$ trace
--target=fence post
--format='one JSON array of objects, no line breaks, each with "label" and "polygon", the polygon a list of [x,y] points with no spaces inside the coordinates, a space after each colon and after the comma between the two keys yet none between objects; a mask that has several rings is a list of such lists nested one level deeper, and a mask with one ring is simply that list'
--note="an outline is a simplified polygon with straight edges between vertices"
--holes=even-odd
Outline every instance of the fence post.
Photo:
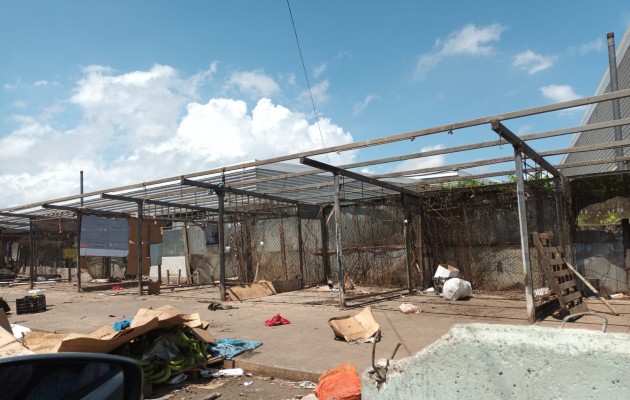
[{"label": "fence post", "polygon": [[298,236],[298,253],[299,257],[300,277],[300,288],[303,289],[305,285],[304,264],[304,259],[303,250],[304,248],[302,234],[302,226],[300,214],[298,206],[297,220]]},{"label": "fence post", "polygon": [[322,242],[321,247],[323,267],[324,276],[321,282],[324,282],[331,277],[331,270],[330,259],[328,254],[329,240],[326,215],[331,208],[330,206],[323,206],[322,209],[320,223],[321,221],[321,236]]}]

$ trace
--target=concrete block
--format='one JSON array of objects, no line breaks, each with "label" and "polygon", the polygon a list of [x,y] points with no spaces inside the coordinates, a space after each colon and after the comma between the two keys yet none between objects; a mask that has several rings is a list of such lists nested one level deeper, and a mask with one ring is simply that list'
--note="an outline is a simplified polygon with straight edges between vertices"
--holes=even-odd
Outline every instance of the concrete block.
[{"label": "concrete block", "polygon": [[374,375],[368,370],[362,374],[363,400],[401,399],[606,399],[630,399],[630,382],[627,378],[627,372],[630,368],[630,334],[604,333],[600,331],[550,328],[537,326],[521,326],[481,324],[455,325],[443,338],[409,358],[390,362],[385,382],[378,386]]}]

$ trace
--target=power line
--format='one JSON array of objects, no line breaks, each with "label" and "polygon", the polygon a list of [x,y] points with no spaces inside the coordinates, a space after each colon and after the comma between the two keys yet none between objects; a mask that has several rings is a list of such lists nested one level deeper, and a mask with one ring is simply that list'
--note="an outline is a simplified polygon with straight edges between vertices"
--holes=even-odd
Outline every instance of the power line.
[{"label": "power line", "polygon": [[[295,25],[289,0],[287,0],[287,4],[297,45],[305,77],[310,97],[315,118],[318,129],[324,149],[326,146],[321,129],[317,112],[307,72],[305,65],[304,60],[299,41],[297,31]],[[330,165],[330,160],[327,153],[326,155],[327,159]]]}]

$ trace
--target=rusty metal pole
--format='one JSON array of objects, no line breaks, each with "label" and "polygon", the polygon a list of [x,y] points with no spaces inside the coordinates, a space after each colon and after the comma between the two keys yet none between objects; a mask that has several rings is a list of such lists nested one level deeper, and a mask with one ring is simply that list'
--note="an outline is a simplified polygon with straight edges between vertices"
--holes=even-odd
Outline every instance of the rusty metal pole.
[{"label": "rusty metal pole", "polygon": [[143,202],[139,201],[137,204],[137,212],[138,216],[137,220],[138,238],[138,287],[140,297],[143,293],[142,288],[142,279],[143,273],[142,269],[143,253],[142,227],[143,219]]},{"label": "rusty metal pole", "polygon": [[217,190],[216,194],[218,198],[218,236],[220,277],[220,291],[221,301],[226,301],[226,286],[225,277],[226,273],[225,258],[224,227],[224,202],[225,192],[221,190]]},{"label": "rusty metal pole", "polygon": [[[614,32],[607,33],[608,51],[609,59],[610,91],[614,92],[618,91],[617,64],[616,59],[615,49]],[[620,104],[619,99],[612,99],[613,119],[618,120],[621,118],[620,113]],[[615,141],[620,141],[623,139],[621,126],[615,126],[614,131]],[[615,157],[619,158],[623,157],[623,148],[618,146],[615,150]],[[617,171],[625,170],[625,161],[616,161]]]},{"label": "rusty metal pole", "polygon": [[535,308],[533,294],[533,284],[529,246],[529,236],[527,224],[527,215],[525,199],[525,193],[523,171],[522,158],[519,147],[514,146],[516,173],[517,199],[519,220],[521,243],[522,256],[524,279],[527,313],[529,322],[532,323],[535,321]]},{"label": "rusty metal pole", "polygon": [[337,251],[338,274],[339,284],[338,283],[339,291],[339,296],[340,308],[344,309],[346,305],[345,300],[345,280],[342,260],[343,256],[343,251],[341,235],[341,217],[340,196],[341,198],[340,189],[340,176],[336,172],[334,175],[335,197],[334,209],[335,215],[335,228]]},{"label": "rusty metal pole", "polygon": [[81,237],[82,213],[78,212],[76,214],[77,225],[76,230],[77,228],[77,245],[76,254],[77,274],[76,272],[77,280],[77,290],[80,294],[81,290],[81,257],[80,253]]},{"label": "rusty metal pole", "polygon": [[34,289],[34,258],[35,252],[34,245],[35,247],[34,232],[34,223],[32,219],[29,219],[29,230],[30,252],[29,261],[30,289]]}]

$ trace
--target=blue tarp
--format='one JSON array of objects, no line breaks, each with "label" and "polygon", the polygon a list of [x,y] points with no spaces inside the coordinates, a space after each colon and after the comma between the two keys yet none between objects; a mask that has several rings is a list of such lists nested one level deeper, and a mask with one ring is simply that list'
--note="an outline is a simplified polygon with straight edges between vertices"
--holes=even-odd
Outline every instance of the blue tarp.
[{"label": "blue tarp", "polygon": [[262,342],[250,341],[234,339],[217,339],[215,343],[209,343],[209,353],[213,356],[225,355],[228,360],[246,351],[255,349],[263,344]]}]

